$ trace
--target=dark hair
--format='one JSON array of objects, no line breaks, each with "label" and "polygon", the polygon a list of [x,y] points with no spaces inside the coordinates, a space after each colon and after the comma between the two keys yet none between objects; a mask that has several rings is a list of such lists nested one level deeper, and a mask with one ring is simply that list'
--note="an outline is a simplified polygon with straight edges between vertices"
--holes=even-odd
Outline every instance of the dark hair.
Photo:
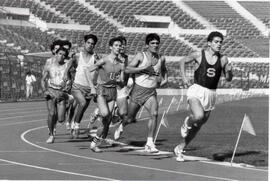
[{"label": "dark hair", "polygon": [[66,40],[62,40],[62,46],[68,45],[70,49],[72,46],[72,45],[70,41]]},{"label": "dark hair", "polygon": [[84,36],[84,40],[85,42],[89,39],[91,39],[95,42],[93,43],[96,44],[98,40],[97,36],[92,34],[89,34]]},{"label": "dark hair", "polygon": [[113,46],[114,42],[118,41],[121,42],[122,45],[122,39],[119,37],[113,37],[115,38],[110,39],[109,44],[109,46]]},{"label": "dark hair", "polygon": [[145,44],[147,44],[148,45],[150,41],[154,40],[158,40],[156,41],[160,42],[160,38],[158,34],[154,33],[151,33],[147,35],[145,39]]},{"label": "dark hair", "polygon": [[29,71],[25,74],[27,75],[31,75],[31,71]]},{"label": "dark hair", "polygon": [[57,40],[53,41],[53,42],[50,46],[51,53],[53,51],[56,45],[62,46],[63,43],[62,40]]},{"label": "dark hair", "polygon": [[127,44],[127,41],[125,37],[123,36],[118,36],[117,38],[121,39],[122,44]]},{"label": "dark hair", "polygon": [[60,47],[60,48],[56,50],[56,54],[61,50],[65,52],[65,58],[67,58],[68,54],[69,53],[67,49],[61,46]]},{"label": "dark hair", "polygon": [[222,42],[224,38],[222,34],[223,33],[221,33],[217,31],[214,31],[210,33],[207,38],[207,42],[211,42],[214,38],[215,37],[220,37],[222,40]]}]

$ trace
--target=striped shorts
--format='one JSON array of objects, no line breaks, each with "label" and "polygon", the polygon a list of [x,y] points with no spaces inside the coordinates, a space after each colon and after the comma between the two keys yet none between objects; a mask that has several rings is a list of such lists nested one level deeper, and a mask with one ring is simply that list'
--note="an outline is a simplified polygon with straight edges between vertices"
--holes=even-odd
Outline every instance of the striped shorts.
[{"label": "striped shorts", "polygon": [[157,95],[156,88],[148,88],[140,86],[137,84],[135,84],[131,92],[131,99],[130,97],[131,101],[132,101],[140,105],[141,106],[145,104],[145,103],[150,97],[155,96]]},{"label": "striped shorts", "polygon": [[117,91],[116,87],[106,87],[101,85],[97,85],[96,92],[97,90],[97,95],[103,96],[106,100],[108,102],[117,100],[116,99],[117,95]]}]

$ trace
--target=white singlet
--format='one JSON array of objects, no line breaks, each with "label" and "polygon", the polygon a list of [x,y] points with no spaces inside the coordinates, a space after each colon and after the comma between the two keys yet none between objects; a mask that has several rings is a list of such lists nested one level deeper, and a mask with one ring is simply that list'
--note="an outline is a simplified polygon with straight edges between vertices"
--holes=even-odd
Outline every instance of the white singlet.
[{"label": "white singlet", "polygon": [[57,89],[61,89],[61,85],[63,82],[64,73],[66,68],[67,68],[67,64],[65,64],[61,66],[51,66],[49,69],[50,79],[48,81],[48,87],[54,88]]},{"label": "white singlet", "polygon": [[[141,74],[135,74],[135,83],[143,87],[150,88],[156,88],[157,86],[158,80],[159,82],[159,77],[161,73],[161,59],[158,59],[158,62],[154,65],[152,66],[154,70],[156,75]],[[147,57],[145,53],[146,52],[142,52],[144,57],[139,67],[145,66],[148,62]]]},{"label": "white singlet", "polygon": [[95,54],[93,54],[88,62],[86,62],[83,58],[82,52],[80,52],[79,56],[78,65],[76,69],[76,75],[75,73],[74,83],[84,86],[89,86],[89,83],[87,79],[87,75],[86,75],[85,71],[88,71],[88,68],[93,65],[94,65],[95,61]]}]

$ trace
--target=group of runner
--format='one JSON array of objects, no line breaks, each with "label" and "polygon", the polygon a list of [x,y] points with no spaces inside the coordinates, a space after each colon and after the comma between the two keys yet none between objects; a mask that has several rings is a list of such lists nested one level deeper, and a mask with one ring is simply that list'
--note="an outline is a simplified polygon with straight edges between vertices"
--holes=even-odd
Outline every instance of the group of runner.
[{"label": "group of runner", "polygon": [[[157,130],[158,116],[158,102],[156,89],[166,84],[168,80],[166,64],[166,58],[159,53],[160,37],[155,33],[149,33],[145,39],[145,51],[139,52],[130,61],[126,53],[127,40],[122,36],[114,37],[109,40],[110,54],[100,57],[95,51],[95,46],[98,41],[97,36],[90,34],[84,36],[84,44],[82,50],[77,53],[71,52],[71,43],[66,40],[57,40],[51,45],[52,57],[48,59],[45,65],[41,82],[42,87],[47,104],[48,112],[48,121],[49,137],[46,143],[53,143],[55,139],[55,131],[56,123],[66,121],[67,128],[70,129],[74,138],[78,138],[81,120],[91,100],[97,103],[97,108],[90,117],[90,124],[94,123],[98,119],[100,123],[97,128],[97,132],[90,144],[90,149],[94,152],[102,152],[98,145],[107,137],[112,120],[113,114],[117,114],[120,119],[116,124],[114,134],[114,139],[119,139],[125,127],[131,123],[136,122],[136,115],[143,105],[149,116],[147,140],[145,146],[145,151],[151,153],[155,153],[159,152],[154,143],[154,138]],[[194,52],[190,55],[180,60],[180,67],[184,84],[189,87],[187,94],[189,107],[192,113],[185,120],[181,129],[181,134],[184,139],[181,144],[177,145],[174,150],[178,161],[183,161],[182,153],[184,149],[197,133],[202,125],[206,122],[215,104],[216,90],[221,73],[223,71],[227,80],[232,80],[232,68],[228,61],[227,57],[219,54],[224,36],[218,32],[211,32],[207,38],[208,48],[198,52]],[[197,65],[194,77],[195,83],[191,86],[185,74],[185,64],[194,61]],[[130,79],[133,83],[132,86],[127,86]],[[114,110],[117,104],[117,111]]]}]

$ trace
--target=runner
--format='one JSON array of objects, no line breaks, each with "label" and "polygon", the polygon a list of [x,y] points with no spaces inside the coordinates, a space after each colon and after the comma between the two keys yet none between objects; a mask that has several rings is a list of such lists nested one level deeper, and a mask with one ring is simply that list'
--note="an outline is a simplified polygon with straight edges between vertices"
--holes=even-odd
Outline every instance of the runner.
[{"label": "runner", "polygon": [[[61,47],[56,50],[55,59],[52,63],[45,67],[43,73],[41,81],[41,86],[45,96],[47,105],[48,113],[48,122],[47,122],[49,130],[49,135],[50,135],[47,141],[45,142],[49,143],[53,143],[55,138],[54,130],[56,123],[56,121],[60,122],[64,122],[65,118],[65,102],[68,97],[66,93],[63,90],[65,86],[65,81],[63,80],[65,71],[67,67],[67,65],[64,60],[68,54],[68,52],[65,48]],[[49,78],[47,89],[46,87],[47,77]]]},{"label": "runner", "polygon": [[[187,99],[190,111],[191,111],[190,115],[185,119],[183,124],[181,128],[181,133],[183,140],[180,144],[175,147],[174,151],[177,157],[176,160],[179,161],[184,161],[182,153],[184,149],[194,138],[200,129],[203,124],[205,124],[209,117],[211,112],[214,108],[216,99],[216,91],[221,74],[223,72],[227,81],[231,81],[233,76],[232,71],[232,66],[228,62],[228,58],[220,53],[221,48],[223,41],[223,35],[219,32],[212,32],[208,35],[207,42],[207,49],[195,52],[194,52],[180,60],[180,68],[183,82],[184,86],[188,87],[187,94]],[[194,83],[195,84],[191,85],[189,80],[186,76],[185,71],[185,64],[191,63],[195,61],[196,67],[194,74]]]},{"label": "runner", "polygon": [[[151,33],[146,36],[145,42],[147,50],[144,52],[140,52],[136,54],[134,58],[131,62],[126,68],[126,73],[135,73],[135,84],[131,92],[130,102],[128,106],[128,114],[127,119],[124,119],[123,126],[125,126],[130,123],[134,121],[137,113],[142,106],[144,106],[148,112],[150,117],[148,125],[148,130],[147,141],[145,147],[146,152],[154,153],[158,151],[153,140],[156,132],[157,125],[158,109],[158,105],[156,89],[157,87],[162,86],[167,83],[167,70],[165,64],[165,57],[160,55],[158,52],[160,42],[160,38],[156,33]],[[115,139],[118,139],[124,128],[120,125],[118,129],[116,129],[115,135]]]},{"label": "runner", "polygon": [[77,106],[75,114],[74,123],[71,127],[71,133],[74,139],[75,138],[79,138],[79,130],[81,121],[84,114],[89,104],[91,99],[96,97],[96,90],[94,86],[95,78],[96,71],[90,73],[88,70],[98,59],[98,56],[94,51],[95,46],[98,40],[98,39],[95,35],[91,34],[84,36],[84,46],[82,51],[73,56],[72,60],[70,62],[69,60],[69,65],[67,71],[65,75],[66,79],[68,77],[68,73],[71,69],[72,67],[76,67],[76,72],[74,80],[72,85],[72,89],[71,92],[77,104]]},{"label": "runner", "polygon": [[98,128],[97,134],[93,139],[90,144],[90,149],[94,152],[101,152],[98,146],[102,139],[104,139],[107,137],[111,120],[112,112],[116,100],[117,92],[117,85],[123,84],[124,76],[124,65],[119,58],[120,49],[122,48],[122,40],[118,37],[116,38],[112,38],[109,42],[109,46],[111,51],[109,55],[106,56],[99,61],[89,70],[91,71],[98,70],[97,89],[97,99],[98,105],[102,120],[102,125]]}]

